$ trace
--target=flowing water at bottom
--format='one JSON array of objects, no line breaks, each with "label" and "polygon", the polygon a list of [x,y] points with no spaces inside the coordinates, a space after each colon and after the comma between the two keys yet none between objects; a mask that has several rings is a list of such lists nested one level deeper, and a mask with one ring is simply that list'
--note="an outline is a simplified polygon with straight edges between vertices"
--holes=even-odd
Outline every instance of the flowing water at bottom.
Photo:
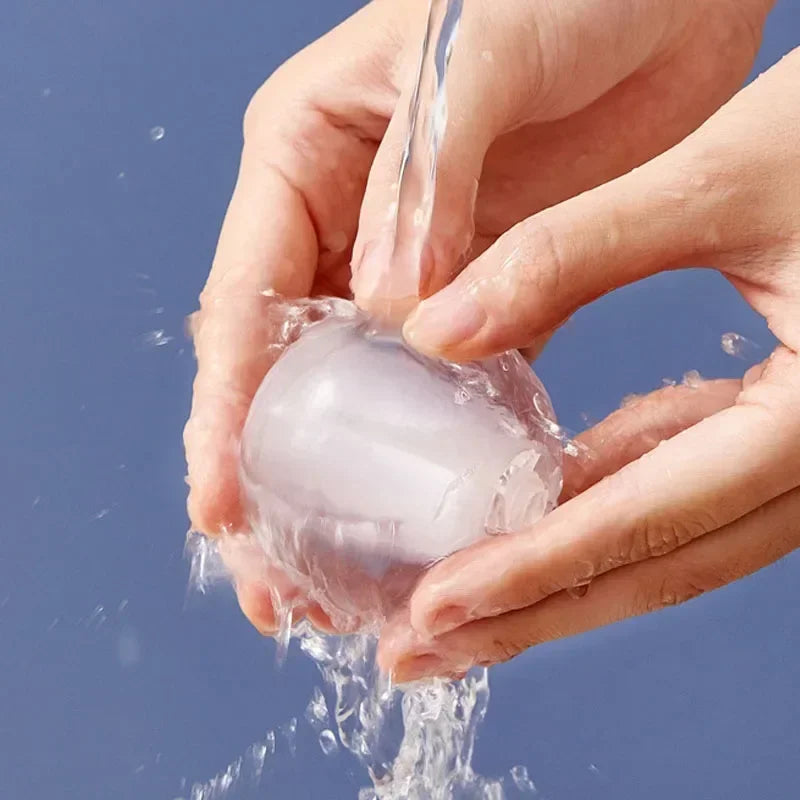
[{"label": "flowing water at bottom", "polygon": [[[277,637],[280,657],[280,641],[293,642],[317,665],[325,690],[315,687],[300,724],[311,726],[323,753],[331,757],[343,748],[359,760],[371,782],[358,793],[358,800],[501,800],[508,797],[535,796],[536,790],[524,766],[514,766],[503,778],[491,779],[477,775],[472,765],[477,732],[487,710],[490,693],[487,669],[475,669],[462,680],[427,680],[397,688],[375,666],[376,637],[370,633],[336,637],[317,632],[305,620]],[[193,784],[188,790],[185,800],[232,800],[246,782],[251,789],[264,783],[264,796],[271,796],[262,774],[268,758],[291,756],[298,721],[295,717],[277,733],[271,732],[225,770],[206,782]],[[191,580],[194,588],[204,592],[226,575],[214,542],[193,534],[187,542],[192,564]],[[279,754],[281,740],[288,746]]]}]

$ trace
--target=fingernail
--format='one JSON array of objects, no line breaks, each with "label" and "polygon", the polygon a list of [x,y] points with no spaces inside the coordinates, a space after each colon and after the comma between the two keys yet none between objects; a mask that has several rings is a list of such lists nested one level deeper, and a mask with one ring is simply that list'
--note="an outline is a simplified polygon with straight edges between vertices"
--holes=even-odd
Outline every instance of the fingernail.
[{"label": "fingernail", "polygon": [[486,324],[488,317],[484,307],[472,297],[451,285],[420,305],[404,326],[404,337],[413,346],[425,350],[444,351],[472,339]]},{"label": "fingernail", "polygon": [[432,614],[428,615],[423,624],[424,630],[419,632],[435,637],[443,634],[462,626],[470,620],[470,616],[466,608],[458,606],[445,606],[436,611]]},{"label": "fingernail", "polygon": [[445,676],[449,671],[447,662],[435,653],[428,653],[407,658],[398,662],[393,671],[393,675],[398,682],[409,682],[426,678]]}]

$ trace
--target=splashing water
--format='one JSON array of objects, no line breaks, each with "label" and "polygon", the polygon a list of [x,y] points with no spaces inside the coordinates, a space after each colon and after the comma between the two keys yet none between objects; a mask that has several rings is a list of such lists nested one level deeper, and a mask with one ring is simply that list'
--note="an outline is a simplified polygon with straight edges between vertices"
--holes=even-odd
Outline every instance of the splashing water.
[{"label": "splashing water", "polygon": [[[279,661],[293,640],[317,665],[332,702],[317,688],[303,715],[318,737],[320,750],[329,758],[342,749],[357,757],[372,781],[362,792],[359,800],[499,800],[520,790],[522,772],[518,769],[506,780],[487,779],[475,773],[471,764],[477,729],[486,712],[489,699],[488,672],[477,668],[461,681],[431,680],[399,688],[379,673],[375,663],[377,640],[373,630],[342,637],[328,636],[315,631],[307,621],[292,621],[291,606],[282,607],[282,629],[277,636]],[[276,358],[310,328],[323,325],[329,317],[341,319],[357,313],[348,302],[330,298],[286,303],[271,293],[264,296],[266,325],[272,330]],[[194,534],[187,543],[192,566],[190,583],[202,592],[228,577],[215,543]],[[471,396],[494,398],[500,393],[495,386],[514,380],[513,362],[501,361],[491,379],[464,366],[457,385]],[[545,395],[528,399],[532,420],[539,420],[541,436],[556,452],[571,445],[563,429],[541,414],[547,411]],[[512,464],[502,486],[511,507],[518,503],[515,494],[524,493],[526,483],[514,480],[518,474],[526,475],[526,464]],[[502,519],[507,509],[491,507],[488,519]],[[551,497],[558,494],[558,474],[546,494]],[[254,534],[240,534],[229,539],[254,540]],[[522,513],[540,516],[544,509],[526,510]],[[449,505],[445,495],[441,506]]]}]

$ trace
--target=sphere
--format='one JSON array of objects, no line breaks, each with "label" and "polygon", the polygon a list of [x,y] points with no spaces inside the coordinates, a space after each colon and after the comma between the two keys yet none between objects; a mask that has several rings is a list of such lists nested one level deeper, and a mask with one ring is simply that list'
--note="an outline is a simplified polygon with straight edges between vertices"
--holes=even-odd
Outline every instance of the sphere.
[{"label": "sphere", "polygon": [[463,366],[424,357],[413,350],[396,334],[382,332],[361,314],[345,316],[333,316],[307,327],[264,378],[250,409],[241,444],[241,479],[249,523],[271,561],[337,621],[367,625],[380,622],[406,599],[420,573],[431,564],[490,535],[521,530],[537,521],[555,504],[561,485],[561,447],[553,433],[554,415],[544,387],[517,352]]}]

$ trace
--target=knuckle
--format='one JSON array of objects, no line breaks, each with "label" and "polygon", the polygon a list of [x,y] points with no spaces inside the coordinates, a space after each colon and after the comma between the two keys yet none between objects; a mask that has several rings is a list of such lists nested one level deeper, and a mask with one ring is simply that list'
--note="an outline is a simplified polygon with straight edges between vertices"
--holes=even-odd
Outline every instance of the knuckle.
[{"label": "knuckle", "polygon": [[519,321],[522,338],[528,340],[563,321],[558,315],[560,310],[552,306],[551,299],[558,296],[565,272],[566,255],[563,241],[542,214],[525,220],[507,234],[507,245],[499,268],[490,281],[501,301],[509,307],[509,317]]},{"label": "knuckle", "polygon": [[694,599],[710,589],[703,581],[696,580],[686,575],[670,574],[654,584],[643,588],[640,594],[642,599],[636,605],[648,613],[679,605]]},{"label": "knuckle", "polygon": [[665,519],[659,515],[644,515],[638,519],[628,538],[629,561],[633,562],[663,556],[679,548],[716,527],[709,527],[709,521],[700,518],[694,513],[680,517],[674,513]]},{"label": "knuckle", "polygon": [[256,91],[248,103],[243,116],[242,129],[245,141],[250,140],[259,130],[265,115],[265,109],[268,104],[268,97],[270,89],[268,80]]},{"label": "knuckle", "polygon": [[546,214],[540,214],[525,222],[524,236],[525,248],[531,257],[526,260],[528,265],[522,276],[522,282],[537,295],[547,297],[556,295],[562,283],[562,278],[565,272],[566,255],[563,249],[562,241],[548,221]]},{"label": "knuckle", "polygon": [[487,667],[497,664],[506,662],[517,656],[528,647],[527,643],[521,645],[514,641],[506,638],[501,639],[494,639],[488,647],[482,649],[475,654],[474,663],[476,666]]}]

